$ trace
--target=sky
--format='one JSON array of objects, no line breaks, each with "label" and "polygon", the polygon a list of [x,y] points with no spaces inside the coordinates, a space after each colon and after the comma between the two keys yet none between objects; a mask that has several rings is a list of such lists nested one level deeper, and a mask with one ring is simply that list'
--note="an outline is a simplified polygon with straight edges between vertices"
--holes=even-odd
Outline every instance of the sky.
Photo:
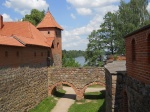
[{"label": "sky", "polygon": [[[43,10],[47,11],[49,7],[49,9],[51,13],[55,19],[64,29],[62,32],[62,49],[69,50],[86,50],[88,42],[88,35],[94,30],[100,29],[99,28],[100,24],[103,22],[103,18],[105,14],[109,11],[114,12],[118,10],[118,8],[120,0],[0,0],[0,14],[3,15],[4,21],[17,21],[22,19],[26,14],[30,14],[31,9],[37,9],[41,11]],[[147,8],[150,13],[150,0],[149,0],[149,4]],[[127,3],[130,0],[126,0]]]}]

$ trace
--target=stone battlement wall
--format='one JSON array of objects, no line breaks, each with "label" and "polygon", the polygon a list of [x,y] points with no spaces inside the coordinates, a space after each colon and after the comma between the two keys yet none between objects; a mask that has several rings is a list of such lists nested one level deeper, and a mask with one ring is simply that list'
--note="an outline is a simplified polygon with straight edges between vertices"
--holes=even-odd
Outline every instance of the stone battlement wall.
[{"label": "stone battlement wall", "polygon": [[22,112],[27,111],[34,107],[42,100],[46,97],[48,96],[47,91],[48,86],[47,77],[47,67],[43,65],[39,65],[37,66],[28,66],[16,68],[0,68],[0,108],[0,112]]}]

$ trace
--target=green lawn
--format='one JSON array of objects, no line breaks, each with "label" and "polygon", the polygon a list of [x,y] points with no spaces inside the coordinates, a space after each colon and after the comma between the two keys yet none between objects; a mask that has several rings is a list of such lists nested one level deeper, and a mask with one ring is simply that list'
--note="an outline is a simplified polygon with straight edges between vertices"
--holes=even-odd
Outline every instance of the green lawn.
[{"label": "green lawn", "polygon": [[88,86],[88,87],[93,88],[103,88],[104,86],[99,85],[95,84],[95,85]]},{"label": "green lawn", "polygon": [[50,112],[50,109],[51,111],[56,104],[57,102],[53,97],[49,97],[45,99],[40,103],[33,109],[28,112]]},{"label": "green lawn", "polygon": [[69,112],[105,112],[105,104],[104,97],[105,99],[104,93],[96,92],[89,92],[91,93],[86,93],[85,96],[85,100],[83,102],[79,103],[80,102],[76,102],[69,108]]},{"label": "green lawn", "polygon": [[[33,109],[28,112],[49,112],[53,109],[57,102],[56,98],[55,100],[54,97],[49,97],[45,99],[40,103]],[[62,97],[65,93],[66,91],[62,89],[61,89],[57,91],[55,91],[53,95],[56,97]]]}]

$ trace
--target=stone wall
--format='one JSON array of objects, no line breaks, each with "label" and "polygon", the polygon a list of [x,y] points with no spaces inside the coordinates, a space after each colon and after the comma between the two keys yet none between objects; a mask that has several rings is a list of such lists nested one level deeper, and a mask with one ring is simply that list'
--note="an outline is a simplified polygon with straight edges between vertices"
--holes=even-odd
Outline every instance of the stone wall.
[{"label": "stone wall", "polygon": [[16,68],[0,68],[0,87],[0,112],[24,112],[29,110],[34,107],[42,100],[48,95],[47,92],[48,85],[47,78],[47,67],[43,66],[45,65],[40,65],[38,66],[27,66]]},{"label": "stone wall", "polygon": [[126,88],[128,100],[128,105],[129,109],[128,107],[129,112],[150,112],[150,86],[149,84],[145,84],[141,82],[140,81],[135,79],[128,76],[126,80]]},{"label": "stone wall", "polygon": [[88,68],[49,68],[48,73],[49,71],[48,76],[48,81],[49,91],[49,95],[51,95],[53,91],[53,89],[57,86],[62,84],[66,84],[72,87],[74,90],[76,94],[76,99],[79,100],[80,100],[84,98],[84,94],[85,90],[87,87],[88,86],[94,84],[100,84],[104,86],[105,86],[105,73],[104,68],[100,68],[96,67],[98,68],[86,67]]},{"label": "stone wall", "polygon": [[111,63],[109,63],[106,65],[105,66],[106,70],[105,68],[106,84],[106,112],[124,112],[123,109],[123,94],[125,83],[126,72],[125,71],[125,61],[115,61]]}]

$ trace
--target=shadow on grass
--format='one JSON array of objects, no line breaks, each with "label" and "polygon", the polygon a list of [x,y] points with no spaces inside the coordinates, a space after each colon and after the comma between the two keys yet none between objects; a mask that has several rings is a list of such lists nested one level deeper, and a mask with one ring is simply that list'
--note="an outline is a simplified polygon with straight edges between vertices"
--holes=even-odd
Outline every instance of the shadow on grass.
[{"label": "shadow on grass", "polygon": [[97,95],[91,94],[92,95],[88,94],[85,94],[84,97],[86,99],[94,100],[99,99],[104,99],[105,97],[105,90],[101,90],[103,91],[99,91],[102,93],[98,95],[96,94]]},{"label": "shadow on grass", "polygon": [[56,88],[53,92],[53,94],[55,97],[59,97],[59,98],[64,96],[65,95],[65,91],[64,90],[56,91]]},{"label": "shadow on grass", "polygon": [[105,105],[105,100],[99,109],[98,112],[105,112],[106,110],[105,111],[106,106]]}]

